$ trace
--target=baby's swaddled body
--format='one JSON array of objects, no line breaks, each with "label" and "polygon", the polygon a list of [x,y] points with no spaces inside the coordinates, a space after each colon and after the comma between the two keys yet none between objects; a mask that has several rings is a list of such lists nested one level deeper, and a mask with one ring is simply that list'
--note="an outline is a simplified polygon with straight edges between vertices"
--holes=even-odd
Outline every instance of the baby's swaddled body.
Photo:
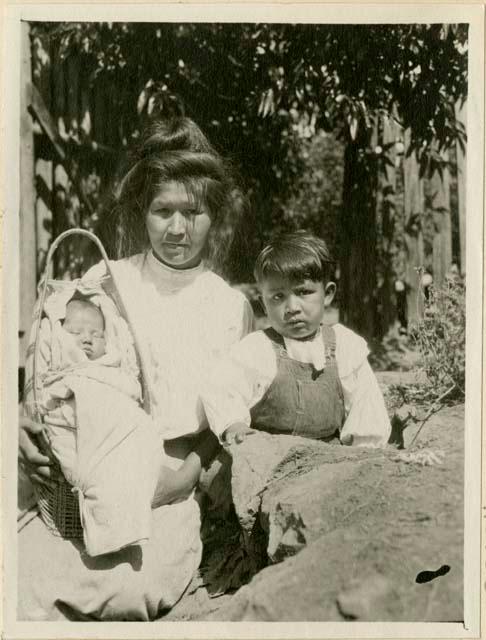
[{"label": "baby's swaddled body", "polygon": [[65,318],[46,318],[42,319],[40,335],[41,350],[49,350],[49,357],[43,359],[50,363],[42,375],[42,392],[39,405],[51,451],[58,462],[66,479],[78,495],[86,552],[91,556],[113,552],[126,546],[143,542],[150,536],[151,504],[163,451],[163,439],[141,406],[141,390],[133,343],[126,324],[113,310],[108,297],[96,296],[88,300],[69,300],[65,306]]}]

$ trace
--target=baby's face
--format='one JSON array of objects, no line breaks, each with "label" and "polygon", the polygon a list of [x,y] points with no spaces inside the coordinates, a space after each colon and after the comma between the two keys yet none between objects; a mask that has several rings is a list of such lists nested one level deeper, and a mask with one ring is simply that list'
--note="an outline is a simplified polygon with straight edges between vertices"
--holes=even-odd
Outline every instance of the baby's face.
[{"label": "baby's face", "polygon": [[77,346],[86,353],[89,360],[94,360],[100,358],[105,352],[106,345],[104,331],[104,319],[102,314],[99,309],[90,304],[77,301],[71,301],[67,306],[66,311],[66,315],[63,327],[67,332],[73,335]]}]

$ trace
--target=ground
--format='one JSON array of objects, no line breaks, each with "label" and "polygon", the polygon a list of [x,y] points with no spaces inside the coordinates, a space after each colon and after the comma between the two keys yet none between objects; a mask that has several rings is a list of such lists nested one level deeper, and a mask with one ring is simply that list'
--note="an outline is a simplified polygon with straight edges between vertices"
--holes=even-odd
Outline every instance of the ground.
[{"label": "ground", "polygon": [[[408,449],[419,424],[409,424],[403,434],[404,450],[391,446],[384,452],[325,444],[293,437],[258,434],[239,447],[232,460],[232,491],[240,534],[234,545],[239,561],[246,555],[255,572],[261,565],[261,552],[265,555],[265,564],[248,583],[233,594],[216,597],[206,573],[194,580],[184,597],[164,619],[171,620],[305,620],[312,621],[353,620],[462,621],[463,559],[463,464],[464,406],[443,407],[426,423],[412,447]],[[379,377],[383,384],[403,382],[408,374],[387,374]],[[226,572],[235,571],[236,562],[223,562]]]}]

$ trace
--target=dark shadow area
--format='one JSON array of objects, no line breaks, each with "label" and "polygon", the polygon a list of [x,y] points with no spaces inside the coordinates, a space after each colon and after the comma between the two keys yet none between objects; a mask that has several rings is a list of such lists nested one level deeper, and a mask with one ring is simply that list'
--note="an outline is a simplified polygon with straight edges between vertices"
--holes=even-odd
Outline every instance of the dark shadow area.
[{"label": "dark shadow area", "polygon": [[434,571],[423,571],[418,573],[416,577],[416,583],[421,584],[429,582],[436,578],[440,576],[446,575],[450,570],[450,565],[442,565],[438,570]]}]

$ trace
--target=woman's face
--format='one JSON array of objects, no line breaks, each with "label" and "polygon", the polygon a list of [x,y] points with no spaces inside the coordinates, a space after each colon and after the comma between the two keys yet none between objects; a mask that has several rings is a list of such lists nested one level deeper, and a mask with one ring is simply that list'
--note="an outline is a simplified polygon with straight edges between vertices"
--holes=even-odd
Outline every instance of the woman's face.
[{"label": "woman's face", "polygon": [[149,206],[146,216],[146,226],[151,246],[156,257],[173,268],[186,269],[196,266],[200,262],[211,225],[211,218],[206,208],[193,202],[182,183],[171,181],[165,184],[156,195]]}]

